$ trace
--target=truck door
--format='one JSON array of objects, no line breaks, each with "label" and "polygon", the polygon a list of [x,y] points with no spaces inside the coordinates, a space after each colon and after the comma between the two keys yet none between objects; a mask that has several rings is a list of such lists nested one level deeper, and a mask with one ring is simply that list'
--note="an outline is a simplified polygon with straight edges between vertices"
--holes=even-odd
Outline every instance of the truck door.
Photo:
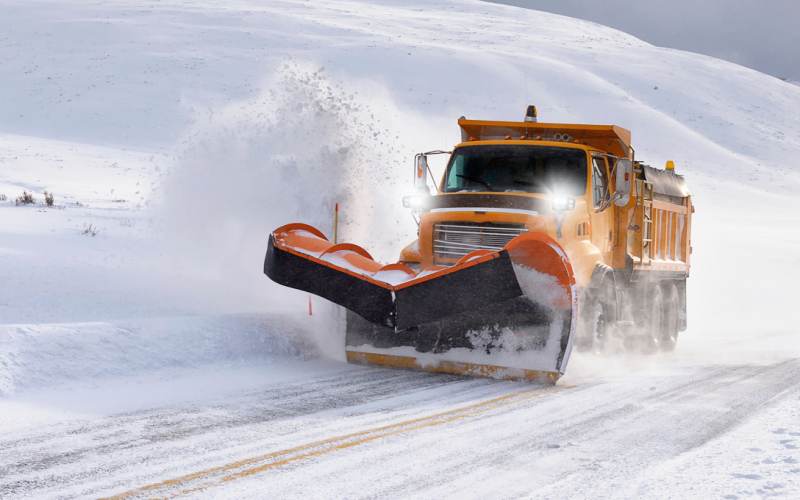
[{"label": "truck door", "polygon": [[591,223],[591,241],[602,253],[605,261],[609,262],[609,255],[612,245],[612,218],[613,204],[608,203],[610,199],[609,174],[607,159],[601,155],[592,155],[592,162],[591,186],[592,192],[591,200],[592,206],[590,213]]}]

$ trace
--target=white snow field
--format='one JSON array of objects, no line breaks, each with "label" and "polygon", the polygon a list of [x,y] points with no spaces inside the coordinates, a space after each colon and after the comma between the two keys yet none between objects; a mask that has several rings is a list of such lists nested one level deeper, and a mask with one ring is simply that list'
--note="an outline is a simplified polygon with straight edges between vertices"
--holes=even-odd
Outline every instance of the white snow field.
[{"label": "white snow field", "polygon": [[[560,16],[473,1],[110,1],[0,0],[0,196],[0,305],[0,498],[142,497],[163,496],[287,498],[691,498],[800,497],[800,308],[796,303],[800,264],[800,169],[800,87],[718,59],[653,46],[607,27]],[[554,387],[347,365],[343,361],[341,313],[319,299],[298,292],[275,285],[261,273],[268,232],[281,224],[302,220],[330,233],[334,202],[341,204],[343,236],[388,262],[414,237],[415,225],[401,206],[414,152],[450,147],[458,141],[457,117],[519,119],[528,103],[537,104],[543,121],[614,123],[632,129],[637,158],[659,165],[671,158],[690,183],[696,206],[688,325],[674,354],[654,356],[573,354],[567,373]],[[22,191],[34,193],[35,205],[15,205]],[[43,205],[45,189],[55,195],[54,207]]]}]

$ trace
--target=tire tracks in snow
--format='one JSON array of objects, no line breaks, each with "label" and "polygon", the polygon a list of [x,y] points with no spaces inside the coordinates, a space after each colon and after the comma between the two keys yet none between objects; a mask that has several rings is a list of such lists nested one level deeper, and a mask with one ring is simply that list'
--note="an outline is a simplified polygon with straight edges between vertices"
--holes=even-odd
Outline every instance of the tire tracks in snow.
[{"label": "tire tracks in snow", "polygon": [[551,388],[532,388],[506,394],[466,406],[435,414],[403,421],[392,424],[313,442],[287,449],[256,456],[171,479],[143,486],[111,497],[117,500],[155,495],[162,497],[178,496],[198,492],[215,485],[223,484],[296,462],[321,456],[372,442],[377,440],[443,425],[457,421],[472,418],[519,401],[540,398],[565,389],[563,386]]},{"label": "tire tracks in snow", "polygon": [[[16,433],[0,437],[0,497],[53,490],[68,486],[83,485],[78,495],[94,495],[110,487],[131,487],[133,481],[154,480],[154,470],[163,475],[177,457],[190,457],[204,464],[215,461],[213,454],[220,454],[229,460],[257,447],[278,447],[291,436],[320,433],[315,429],[306,429],[316,423],[321,427],[331,418],[369,414],[373,425],[383,419],[396,420],[405,400],[413,401],[414,405],[443,399],[452,405],[485,392],[498,394],[493,381],[415,372],[343,365],[343,373],[279,385],[210,403],[190,404],[120,414],[97,419],[46,426],[18,437]],[[143,470],[130,472],[132,462]],[[135,474],[133,478],[123,476]]]},{"label": "tire tracks in snow", "polygon": [[[571,392],[566,397],[519,403],[506,414],[469,423],[447,437],[448,441],[491,435],[491,444],[473,438],[474,448],[482,451],[469,456],[457,448],[425,458],[434,466],[429,476],[405,485],[389,484],[374,493],[379,497],[397,494],[435,496],[439,493],[458,497],[459,490],[451,488],[437,492],[437,485],[459,483],[466,469],[471,471],[470,484],[498,484],[497,477],[507,470],[509,490],[501,494],[511,497],[549,498],[615,496],[615,488],[648,467],[700,446],[738,425],[774,398],[787,393],[787,387],[800,387],[800,360],[790,360],[775,365],[718,367],[694,374],[686,381],[660,389],[643,384],[616,391],[612,385],[602,383]],[[544,474],[539,488],[533,493],[529,482],[515,481],[513,471],[535,471],[538,465],[558,460],[559,456],[569,455],[568,466]],[[496,432],[512,425],[520,432]],[[607,390],[605,399],[592,393]],[[588,405],[576,402],[580,397],[593,403]],[[471,487],[464,491],[465,495],[476,496]],[[526,489],[514,489],[513,484],[526,484]],[[520,425],[525,418],[536,425]],[[491,464],[495,467],[477,467],[477,463]],[[636,491],[629,494],[633,497],[643,493]],[[654,380],[655,385],[665,381]]]},{"label": "tire tracks in snow", "polygon": [[[800,359],[770,365],[707,366],[676,373],[645,375],[580,385],[554,397],[509,399],[501,405],[450,418],[449,412],[517,392],[526,385],[371,368],[347,367],[344,373],[268,388],[206,404],[177,406],[40,429],[18,439],[0,440],[0,463],[14,462],[0,468],[0,496],[95,496],[133,490],[137,485],[155,485],[150,494],[192,493],[210,496],[228,491],[301,497],[310,483],[324,485],[325,496],[402,496],[479,495],[483,484],[508,484],[507,496],[531,496],[531,481],[521,481],[524,474],[539,473],[537,497],[610,495],[650,468],[723,434],[792,388],[800,387]],[[436,408],[454,408],[437,417]],[[557,469],[547,465],[554,461],[563,462]],[[418,457],[409,467],[408,456]]]}]

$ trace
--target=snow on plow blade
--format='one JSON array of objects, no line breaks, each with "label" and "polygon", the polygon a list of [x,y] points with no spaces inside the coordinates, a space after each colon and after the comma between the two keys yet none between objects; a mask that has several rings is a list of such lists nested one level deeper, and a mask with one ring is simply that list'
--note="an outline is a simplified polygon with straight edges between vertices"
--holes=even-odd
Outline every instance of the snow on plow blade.
[{"label": "snow on plow blade", "polygon": [[418,272],[401,263],[383,265],[375,262],[363,248],[348,243],[334,244],[315,228],[302,224],[290,224],[276,229],[270,236],[264,267],[264,273],[277,283],[321,296],[348,309],[346,348],[348,361],[497,378],[554,381],[563,373],[570,353],[576,318],[574,280],[571,267],[564,252],[554,240],[541,233],[525,233],[513,239],[501,251],[477,250],[463,257],[452,267],[435,266]]}]

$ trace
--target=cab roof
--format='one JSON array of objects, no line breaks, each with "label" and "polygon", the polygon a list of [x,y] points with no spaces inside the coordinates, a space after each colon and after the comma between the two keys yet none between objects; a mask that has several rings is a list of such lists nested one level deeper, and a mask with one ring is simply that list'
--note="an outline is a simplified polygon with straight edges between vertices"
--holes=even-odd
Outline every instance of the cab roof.
[{"label": "cab roof", "polygon": [[631,145],[631,131],[615,125],[566,124],[556,123],[470,120],[461,117],[458,121],[461,130],[462,142],[517,139],[569,142],[587,145],[623,158],[632,158],[633,152]]}]

